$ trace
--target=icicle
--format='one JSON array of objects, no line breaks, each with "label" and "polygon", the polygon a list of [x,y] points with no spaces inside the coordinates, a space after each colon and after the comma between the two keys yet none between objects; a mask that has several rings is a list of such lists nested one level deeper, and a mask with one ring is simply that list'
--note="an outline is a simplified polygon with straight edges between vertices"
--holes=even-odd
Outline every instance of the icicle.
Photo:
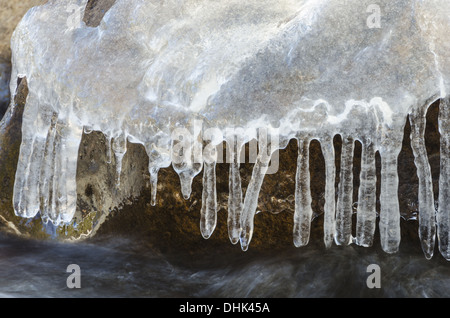
[{"label": "icicle", "polygon": [[110,164],[111,164],[112,160],[112,138],[111,136],[107,136],[106,144],[107,150],[107,163]]},{"label": "icicle", "polygon": [[310,187],[309,156],[309,147],[310,139],[307,137],[303,139],[299,138],[298,141],[298,156],[296,178],[295,203],[294,224],[294,229],[293,233],[294,239],[294,245],[297,247],[305,246],[309,243],[311,220],[313,212],[311,205],[312,201]]},{"label": "icicle", "polygon": [[203,173],[203,185],[202,202],[201,213],[200,228],[202,235],[205,239],[209,239],[215,229],[217,222],[217,213],[218,209],[217,204],[216,177],[216,164],[219,158],[218,146],[222,147],[223,135],[221,131],[217,129],[207,129],[203,135],[204,141],[208,141],[203,150],[203,160],[204,164]]},{"label": "icicle", "polygon": [[364,139],[362,143],[360,183],[358,197],[357,219],[356,232],[356,245],[367,247],[372,246],[376,225],[376,176],[375,153],[373,142],[369,139]]},{"label": "icicle", "polygon": [[[397,161],[398,151],[394,148],[390,148],[389,152],[381,153],[381,188],[380,199],[381,207],[379,224],[381,245],[384,251],[388,253],[396,253],[398,250],[400,242],[400,216],[398,196],[398,182]],[[399,146],[395,145],[399,150],[401,146],[401,141]]]},{"label": "icicle", "polygon": [[268,168],[268,165],[261,162],[261,159],[258,157],[254,166],[252,176],[246,192],[243,206],[243,210],[241,216],[241,226],[242,230],[240,236],[241,247],[243,251],[247,250],[251,240],[253,234],[254,222],[254,217],[256,212],[260,190],[262,185],[265,174]]},{"label": "icicle", "polygon": [[161,168],[165,168],[169,167],[171,163],[170,152],[170,144],[168,143],[166,144],[160,140],[156,140],[156,141],[145,145],[146,152],[149,158],[149,163],[148,168],[150,176],[151,194],[151,205],[156,207],[156,202],[158,182],[158,175]]},{"label": "icicle", "polygon": [[57,126],[55,142],[55,166],[53,186],[53,200],[55,200],[52,210],[51,218],[54,224],[66,223],[71,221],[75,213],[77,204],[77,184],[76,180],[77,166],[79,147],[82,136],[82,128],[77,126],[76,123],[72,122],[72,117],[69,116],[58,121]]},{"label": "icicle", "polygon": [[157,188],[158,181],[158,177],[159,169],[153,167],[149,169],[150,173],[151,192],[151,204],[152,206],[156,206]]},{"label": "icicle", "polygon": [[426,124],[425,112],[410,115],[411,131],[411,145],[414,155],[416,168],[419,181],[419,236],[424,254],[427,259],[431,259],[433,255],[434,251],[436,231],[436,215],[434,205],[434,198],[431,171],[427,155],[427,152],[425,144],[425,128]]},{"label": "icicle", "polygon": [[[35,182],[36,178],[35,174],[39,172],[40,168],[41,159],[41,155],[44,151],[45,141],[41,136],[35,136],[32,140],[30,150],[30,160],[29,158],[25,175],[20,178],[23,178],[23,184],[24,185],[20,186],[21,180],[18,181],[16,188],[21,187],[18,191],[20,194],[14,202],[16,207],[19,208],[15,211],[19,211],[20,215],[28,218],[34,216],[39,211],[38,198],[37,188],[32,186],[32,182]],[[18,177],[16,174],[16,179]]]},{"label": "icicle", "polygon": [[[51,208],[49,212],[49,217],[51,221],[55,223],[58,220],[60,211],[65,208],[65,203],[67,203],[67,198],[65,197],[66,191],[66,186],[65,181],[66,179],[65,172],[62,167],[64,154],[63,151],[63,144],[62,130],[61,132],[62,126],[59,118],[56,124],[56,135],[54,141],[54,147],[55,157],[53,163],[52,171],[53,175],[52,187]],[[65,202],[61,202],[62,199]]]},{"label": "icicle", "polygon": [[352,243],[352,221],[353,187],[353,164],[354,142],[353,138],[347,137],[342,139],[341,165],[340,172],[340,178],[336,211],[336,231],[335,240],[337,245],[348,245]]},{"label": "icicle", "polygon": [[122,164],[123,158],[127,150],[127,144],[126,138],[124,134],[121,134],[121,135],[115,138],[114,139],[112,145],[112,149],[114,153],[116,162],[115,161],[116,167],[116,187],[120,187],[120,181],[122,168]]},{"label": "icicle", "polygon": [[27,108],[29,112],[35,111],[34,107],[38,102],[33,95],[29,94],[27,102],[27,107],[24,112],[22,127],[27,127],[22,129],[22,142],[16,171],[13,198],[14,207],[16,214],[26,218],[30,218],[35,216],[39,212],[40,208],[39,189],[37,185],[40,177],[45,149],[47,135],[50,124],[51,115],[42,111],[42,113],[28,113]]},{"label": "icicle", "polygon": [[440,150],[440,168],[439,191],[439,205],[437,213],[437,226],[440,252],[446,260],[450,260],[450,100],[447,98],[441,100],[440,106],[439,123],[439,129],[441,137]]},{"label": "icicle", "polygon": [[191,173],[187,172],[183,172],[178,176],[180,177],[181,191],[182,195],[185,200],[187,200],[190,198],[192,191],[192,187],[193,177]]},{"label": "icicle", "polygon": [[228,210],[228,221],[227,219],[229,237],[232,244],[237,244],[239,241],[240,231],[241,233],[240,219],[243,205],[242,200],[242,192],[240,172],[240,160],[241,144],[237,142],[233,136],[233,141],[229,146],[231,149],[231,159],[229,171],[229,187]]},{"label": "icicle", "polygon": [[259,195],[263,181],[269,165],[270,159],[267,154],[268,146],[267,140],[263,138],[259,138],[259,152],[253,169],[252,176],[246,191],[241,218],[241,230],[240,237],[241,249],[245,252],[248,248],[253,234],[254,224],[254,218],[257,208]]},{"label": "icicle", "polygon": [[335,191],[335,177],[336,173],[335,160],[335,153],[333,145],[331,138],[327,138],[321,142],[321,147],[325,162],[325,172],[326,176],[325,193],[324,218],[324,242],[326,247],[329,248],[331,247],[334,240],[335,230],[335,212],[336,208]]},{"label": "icicle", "polygon": [[216,181],[216,162],[209,163],[205,162],[204,164],[203,177],[203,186],[202,205],[201,212],[200,229],[203,237],[207,239],[211,236],[216,226],[217,220],[217,204]]},{"label": "icicle", "polygon": [[52,209],[53,195],[54,197],[53,191],[54,173],[55,159],[56,153],[55,148],[56,128],[57,114],[55,113],[52,117],[51,124],[48,132],[47,137],[44,154],[44,159],[42,163],[41,173],[40,178],[39,184],[40,198],[40,205],[41,217],[44,222],[45,219],[48,223],[49,214]]},{"label": "icicle", "polygon": [[185,201],[190,198],[192,191],[192,184],[194,177],[201,172],[203,165],[202,151],[201,146],[196,139],[198,136],[193,137],[187,129],[178,129],[172,137],[172,145],[171,149],[172,157],[172,166],[179,176],[181,188],[181,192]]}]

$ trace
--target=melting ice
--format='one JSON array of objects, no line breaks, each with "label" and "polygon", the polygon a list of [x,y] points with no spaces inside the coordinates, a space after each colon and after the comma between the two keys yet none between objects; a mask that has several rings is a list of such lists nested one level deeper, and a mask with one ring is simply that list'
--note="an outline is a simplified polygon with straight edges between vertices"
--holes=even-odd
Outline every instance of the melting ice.
[{"label": "melting ice", "polygon": [[[356,244],[369,247],[373,240],[377,217],[375,192],[376,182],[375,153],[380,154],[382,164],[379,224],[382,247],[388,253],[397,252],[400,242],[400,215],[398,199],[397,157],[400,152],[405,122],[409,117],[412,127],[411,137],[419,181],[419,205],[420,239],[426,258],[432,257],[437,235],[441,254],[449,260],[450,192],[449,136],[450,112],[447,94],[450,83],[450,48],[446,38],[450,32],[450,3],[446,0],[379,0],[375,11],[372,0],[327,1],[323,0],[220,0],[216,1],[190,0],[118,0],[106,14],[98,27],[87,27],[76,14],[84,10],[88,0],[50,0],[47,4],[31,9],[17,27],[12,40],[13,62],[12,78],[27,77],[29,93],[23,119],[23,135],[14,190],[14,209],[22,217],[32,217],[39,213],[56,224],[72,220],[76,207],[76,171],[78,151],[83,129],[102,131],[111,142],[120,185],[121,160],[126,152],[126,140],[144,145],[148,153],[154,205],[158,171],[172,165],[180,177],[183,195],[189,198],[192,179],[203,170],[203,199],[201,211],[201,232],[207,239],[215,229],[217,206],[215,176],[217,157],[214,151],[202,152],[195,141],[210,129],[207,147],[227,142],[232,158],[230,166],[229,225],[230,240],[246,250],[250,244],[259,192],[269,165],[270,154],[286,146],[291,139],[299,141],[298,169],[296,174],[294,244],[299,247],[308,244],[312,214],[308,158],[310,141],[320,141],[326,165],[324,236],[326,246]],[[425,117],[428,106],[438,99],[442,100],[440,112],[441,162],[438,210],[434,207],[431,175],[424,141]],[[259,140],[260,149],[246,193],[242,193],[239,166],[240,148],[255,138]],[[356,230],[356,237],[352,238],[352,160],[356,140],[363,144]],[[338,133],[343,139],[340,183],[335,197],[335,171],[333,139]],[[374,25],[368,20],[378,11],[379,25]],[[265,140],[260,139],[259,128],[268,132]],[[10,88],[13,95],[18,82],[12,79]],[[202,121],[202,129],[194,129],[198,121]]]}]

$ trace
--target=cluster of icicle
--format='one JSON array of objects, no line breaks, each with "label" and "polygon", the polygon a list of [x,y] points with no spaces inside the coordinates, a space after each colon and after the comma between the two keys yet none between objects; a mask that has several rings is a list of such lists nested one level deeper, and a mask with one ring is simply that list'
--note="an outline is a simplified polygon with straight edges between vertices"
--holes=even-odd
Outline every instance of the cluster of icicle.
[{"label": "cluster of icicle", "polygon": [[[285,147],[290,140],[297,139],[299,151],[296,178],[294,227],[293,232],[295,247],[308,245],[312,215],[309,167],[309,147],[312,139],[320,142],[325,160],[326,178],[324,216],[324,239],[326,246],[355,244],[372,246],[377,219],[375,153],[381,156],[381,190],[379,218],[380,239],[384,252],[395,253],[400,245],[400,215],[398,197],[397,158],[401,148],[405,120],[410,117],[412,143],[419,180],[419,235],[426,258],[432,258],[437,235],[441,254],[449,260],[450,192],[450,107],[447,92],[450,87],[450,59],[448,37],[450,30],[450,3],[446,0],[380,0],[375,7],[370,0],[331,1],[327,0],[181,0],[117,0],[97,28],[87,27],[80,18],[88,0],[50,0],[47,4],[30,10],[16,29],[12,39],[13,65],[12,78],[27,77],[29,91],[23,122],[23,136],[14,189],[14,207],[17,214],[28,218],[38,214],[56,224],[71,221],[76,209],[76,170],[79,145],[83,131],[102,131],[112,145],[119,185],[122,159],[126,152],[127,141],[143,144],[148,154],[151,180],[152,204],[156,203],[158,171],[171,165],[179,175],[183,197],[190,198],[192,180],[203,170],[203,195],[200,226],[203,237],[210,238],[217,221],[216,166],[218,158],[211,149],[225,141],[230,155],[228,222],[230,240],[247,251],[252,237],[259,193],[273,153]],[[424,141],[426,111],[430,103],[442,99],[439,122],[441,131],[441,163],[438,210],[434,204],[431,174]],[[251,179],[244,196],[239,171],[242,145],[258,138],[260,148]],[[356,237],[352,237],[353,154],[356,140],[363,144],[357,216]],[[333,137],[342,135],[340,181],[336,196],[335,181],[336,174]],[[261,127],[268,133],[264,140],[257,132]],[[200,143],[200,158],[191,161]],[[14,96],[17,81],[11,80],[11,91]],[[202,128],[196,130],[195,121],[203,122]]]}]

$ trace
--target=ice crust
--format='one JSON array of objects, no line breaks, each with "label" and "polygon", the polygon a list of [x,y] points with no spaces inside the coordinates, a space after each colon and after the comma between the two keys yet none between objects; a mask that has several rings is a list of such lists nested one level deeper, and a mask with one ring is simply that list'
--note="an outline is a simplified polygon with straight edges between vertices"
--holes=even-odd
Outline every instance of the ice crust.
[{"label": "ice crust", "polygon": [[[398,199],[397,157],[401,149],[404,125],[409,115],[412,127],[411,138],[419,179],[419,233],[425,257],[432,258],[437,234],[440,250],[445,259],[450,259],[449,242],[450,211],[449,112],[447,94],[450,84],[450,3],[446,0],[377,0],[380,13],[379,27],[370,26],[372,0],[216,0],[117,0],[97,27],[88,27],[79,17],[88,0],[50,0],[47,4],[33,8],[23,17],[12,38],[13,67],[12,78],[27,77],[29,89],[23,120],[23,135],[14,190],[14,207],[17,214],[28,218],[40,213],[43,218],[57,224],[70,222],[76,210],[76,170],[79,146],[83,131],[102,131],[110,141],[117,168],[117,184],[120,184],[121,159],[126,152],[126,141],[143,144],[150,158],[149,168],[152,186],[152,204],[155,204],[158,170],[172,165],[180,177],[183,196],[189,198],[192,179],[203,170],[203,197],[200,229],[205,238],[210,237],[216,225],[217,202],[215,180],[216,153],[187,146],[213,128],[215,133],[208,140],[212,146],[228,142],[231,156],[228,227],[232,244],[240,241],[243,251],[250,245],[260,189],[269,166],[270,154],[286,146],[291,139],[297,139],[299,146],[293,237],[296,247],[308,244],[312,212],[308,160],[309,144],[314,138],[321,143],[326,169],[324,240],[327,247],[333,244],[372,246],[377,216],[375,192],[376,183],[375,154],[379,152],[382,164],[379,224],[382,248],[389,253],[397,252],[400,242],[400,215]],[[431,174],[424,142],[425,116],[428,105],[442,98],[440,117],[441,143],[441,169],[438,211],[434,205]],[[241,147],[255,138],[259,140],[260,151],[245,196],[242,192],[239,170]],[[355,140],[362,143],[362,155],[356,237],[352,237],[352,163]],[[335,173],[333,137],[339,133],[343,140],[340,183],[335,197]],[[184,145],[184,160],[174,160],[174,151]],[[259,128],[265,129],[269,138],[260,140]],[[11,95],[15,94],[17,80],[11,80]],[[202,153],[199,160],[189,160],[197,154]]]}]

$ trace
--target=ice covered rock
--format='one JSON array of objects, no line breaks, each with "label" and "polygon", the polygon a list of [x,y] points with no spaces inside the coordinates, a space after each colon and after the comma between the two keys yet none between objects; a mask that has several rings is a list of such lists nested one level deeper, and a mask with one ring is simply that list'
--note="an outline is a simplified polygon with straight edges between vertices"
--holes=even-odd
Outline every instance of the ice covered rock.
[{"label": "ice covered rock", "polygon": [[[296,246],[308,245],[312,212],[308,160],[310,141],[319,140],[326,163],[325,215],[324,234],[325,243],[371,245],[375,228],[375,153],[381,156],[380,235],[383,248],[388,253],[397,252],[400,241],[400,215],[398,197],[397,159],[401,146],[405,121],[409,114],[412,129],[411,136],[420,185],[419,198],[420,238],[427,259],[433,255],[437,221],[441,252],[448,260],[449,212],[448,161],[446,99],[449,90],[450,58],[446,36],[450,30],[450,5],[444,0],[426,1],[380,1],[377,6],[367,0],[337,1],[306,0],[258,1],[116,1],[97,27],[87,27],[81,18],[87,0],[62,0],[49,2],[28,12],[16,30],[12,39],[13,62],[12,78],[28,77],[29,93],[23,120],[23,136],[14,190],[14,209],[19,216],[32,217],[38,213],[57,224],[71,221],[76,207],[76,178],[77,158],[82,132],[102,131],[110,142],[117,169],[116,183],[119,187],[122,161],[127,149],[127,141],[144,145],[148,155],[154,204],[158,171],[171,165],[180,177],[183,195],[189,198],[192,179],[203,170],[203,204],[201,210],[201,232],[207,239],[216,227],[217,197],[215,183],[215,165],[222,160],[213,147],[227,141],[230,163],[229,228],[231,241],[247,249],[253,235],[253,220],[262,183],[274,160],[271,155],[295,138],[299,145],[295,195],[294,242]],[[443,143],[439,211],[435,212],[430,169],[424,143],[425,114],[429,105],[441,97],[443,101],[441,115]],[[240,186],[239,165],[242,144],[258,139],[259,148],[252,177],[244,197]],[[361,142],[363,148],[359,193],[357,236],[352,238],[352,163],[355,141]],[[333,136],[340,134],[343,141],[340,182],[335,201],[335,174]],[[11,81],[11,93],[15,92],[15,81]]]}]

